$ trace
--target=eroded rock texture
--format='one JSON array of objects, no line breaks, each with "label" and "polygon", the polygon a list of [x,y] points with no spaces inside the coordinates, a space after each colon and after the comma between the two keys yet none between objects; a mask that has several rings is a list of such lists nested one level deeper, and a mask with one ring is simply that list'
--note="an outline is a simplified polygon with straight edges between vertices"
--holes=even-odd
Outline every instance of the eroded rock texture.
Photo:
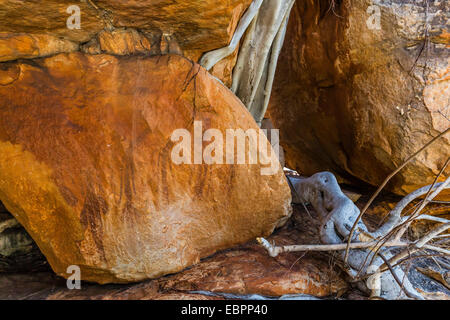
[{"label": "eroded rock texture", "polygon": [[[308,176],[319,171],[329,170],[352,182],[362,181],[376,186],[401,163],[435,136],[450,126],[450,73],[449,34],[447,14],[450,10],[448,1],[410,1],[402,0],[380,1],[334,1],[336,5],[333,10],[328,0],[315,1],[297,1],[292,11],[285,42],[279,61],[269,112],[273,122],[281,131],[281,141],[284,148],[287,165]],[[399,194],[407,193],[432,182],[450,154],[450,134],[447,135],[420,155],[394,178],[387,188]],[[376,29],[376,21],[371,20],[376,8],[380,10],[380,29]],[[366,12],[371,4],[376,6],[372,11]],[[370,29],[368,23],[372,26],[375,21],[375,28]],[[444,174],[450,174],[450,167]]]},{"label": "eroded rock texture", "polygon": [[[240,17],[252,0],[212,1],[202,1],[198,0],[190,1],[149,0],[141,1],[119,0],[91,0],[83,1],[49,0],[43,5],[41,1],[33,0],[28,1],[2,0],[0,4],[0,31],[15,34],[25,33],[50,35],[79,43],[87,42],[104,29],[113,30],[117,28],[131,28],[138,29],[148,36],[159,35],[168,35],[178,42],[183,51],[189,52],[188,56],[194,56],[198,59],[201,53],[227,45],[233,34]],[[70,5],[76,5],[80,8],[81,22],[80,29],[68,29],[66,23],[72,13],[67,11]]]},{"label": "eroded rock texture", "polygon": [[22,58],[27,59],[49,56],[61,52],[70,52],[77,51],[80,47],[74,42],[49,35],[41,34],[12,34],[0,32],[0,62],[14,60]]},{"label": "eroded rock texture", "polygon": [[82,279],[101,283],[137,281],[179,271],[218,250],[268,234],[290,213],[290,192],[281,168],[273,175],[261,175],[261,165],[176,165],[170,160],[174,143],[169,139],[175,129],[184,128],[193,133],[193,121],[202,121],[203,129],[258,128],[251,116],[236,97],[198,65],[177,55],[153,57],[120,57],[71,53],[30,61],[1,63],[0,81],[0,199],[35,240],[56,273],[65,277],[68,265],[80,265]]},{"label": "eroded rock texture", "polygon": [[[81,50],[86,53],[93,54],[106,53],[116,55],[155,55],[171,53],[180,54],[194,61],[198,60],[204,52],[219,48],[228,44],[241,17],[252,0],[212,1],[149,0],[141,1],[119,0],[89,0],[83,1],[49,0],[43,5],[42,1],[32,0],[28,1],[2,0],[0,4],[0,61],[7,61],[22,58],[42,57]],[[231,87],[231,73],[236,60],[236,53],[220,63],[211,73],[227,85]],[[67,21],[75,22],[71,17],[75,12],[69,6],[77,5],[80,13],[80,28],[67,28]]]},{"label": "eroded rock texture", "polygon": [[[0,299],[102,299],[106,300],[189,299],[209,299],[224,296],[237,295],[231,299],[248,298],[254,294],[267,297],[278,298],[291,294],[298,295],[311,295],[323,298],[341,296],[346,296],[348,291],[352,292],[343,274],[334,264],[334,259],[326,254],[316,252],[300,253],[285,253],[273,259],[266,252],[255,240],[229,249],[202,260],[199,264],[181,272],[135,284],[114,284],[104,285],[82,282],[80,290],[68,290],[64,279],[55,276],[51,273],[16,274],[18,275],[0,274]],[[295,226],[290,223],[277,230],[268,240],[283,244],[304,243],[316,243],[318,239],[318,229],[320,225],[316,219],[308,218],[307,212],[301,212],[301,206],[294,206],[293,218]],[[202,292],[219,296],[203,296]]]}]

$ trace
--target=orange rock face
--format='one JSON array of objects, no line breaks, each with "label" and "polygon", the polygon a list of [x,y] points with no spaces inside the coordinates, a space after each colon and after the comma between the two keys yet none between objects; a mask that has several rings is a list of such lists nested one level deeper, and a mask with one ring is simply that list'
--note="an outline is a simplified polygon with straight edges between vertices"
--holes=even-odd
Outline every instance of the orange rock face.
[{"label": "orange rock face", "polygon": [[171,161],[171,152],[175,144],[170,138],[174,130],[184,128],[193,133],[193,121],[201,121],[204,129],[257,129],[257,125],[241,103],[230,91],[215,80],[202,68],[186,59],[176,55],[153,57],[119,57],[74,53],[26,62],[2,63],[0,74],[0,199],[32,236],[57,274],[67,277],[66,270],[69,265],[79,265],[82,279],[101,283],[137,281],[179,271],[216,251],[272,232],[276,225],[290,214],[290,191],[280,166],[274,175],[261,175],[261,165],[176,164]]},{"label": "orange rock face", "polygon": [[73,42],[52,36],[41,34],[36,35],[30,34],[16,34],[0,33],[0,62],[18,59],[19,58],[28,58],[43,57],[64,52],[72,52],[78,50],[78,45]]},{"label": "orange rock face", "polygon": [[[83,42],[87,41],[94,35],[103,29],[106,25],[99,12],[91,5],[92,1],[77,1],[75,2],[67,0],[47,0],[44,5],[42,1],[36,0],[23,1],[9,0],[2,0],[0,3],[0,32],[17,33],[44,34],[52,36],[61,37],[72,41]],[[79,29],[74,28],[70,29],[67,26],[67,21],[75,11],[68,9],[71,5],[77,5],[80,10],[80,20],[81,24]]]},{"label": "orange rock face", "polygon": [[[255,240],[212,255],[194,266],[178,273],[139,283],[110,285],[106,286],[92,283],[82,282],[80,290],[69,290],[64,280],[50,272],[26,274],[0,274],[0,299],[63,299],[143,300],[152,299],[216,299],[225,297],[231,299],[230,294],[245,298],[254,294],[276,298],[290,294],[304,294],[319,297],[345,297],[351,295],[353,291],[346,280],[345,275],[336,264],[332,253],[328,254],[316,252],[296,252],[284,253],[274,258],[270,257],[264,249]],[[309,212],[315,217],[311,218],[300,206],[294,206],[291,221],[271,235],[268,240],[279,245],[306,244],[319,243],[320,224],[314,211]],[[206,297],[200,293],[210,292]]]},{"label": "orange rock face", "polygon": [[[85,1],[76,3],[65,0],[48,0],[43,6],[41,1],[35,0],[26,1],[4,0],[0,2],[0,62],[23,58],[27,59],[77,51],[90,54],[105,53],[115,55],[156,55],[174,53],[179,54],[193,61],[198,61],[204,53],[227,45],[233,35],[240,18],[250,4],[252,0],[211,1],[198,0],[190,1],[155,0],[135,1],[131,0]],[[237,52],[223,60],[212,70],[212,74],[230,88],[232,71],[236,61]],[[74,23],[79,13],[79,27],[68,27],[68,23]],[[80,12],[75,11],[75,4]]]},{"label": "orange rock face", "polygon": [[148,0],[144,1],[126,0],[100,0],[95,2],[99,8],[111,12],[111,21],[114,26],[121,27],[132,27],[141,29],[161,31],[162,33],[171,35],[176,38],[184,50],[200,50],[204,52],[225,46],[230,41],[240,17],[250,4],[251,0],[212,1],[196,0],[187,1],[181,0]]},{"label": "orange rock face", "polygon": [[[243,295],[259,294],[260,295],[277,297],[289,294],[306,294],[318,297],[324,297],[334,295],[347,289],[347,285],[343,278],[324,261],[310,256],[303,256],[303,252],[296,255],[285,255],[276,259],[272,258],[263,250],[255,245],[231,251],[221,253],[182,273],[177,274],[167,279],[161,279],[161,287],[166,290],[173,289],[180,291],[209,291],[219,293],[227,293]],[[272,241],[287,240],[281,236],[272,237]]]},{"label": "orange rock face", "polygon": [[[105,28],[111,29],[128,27],[138,29],[150,35],[169,35],[176,40],[187,57],[197,60],[201,53],[226,46],[231,39],[239,19],[252,1],[250,0],[212,1],[196,0],[192,1],[176,0],[147,0],[143,1],[127,0],[102,0],[77,2],[62,0],[47,0],[44,6],[41,1],[35,0],[25,1],[3,0],[0,4],[0,32],[19,33],[46,34],[77,42],[87,42]],[[68,29],[66,23],[73,13],[67,8],[75,3],[80,10],[80,28]]]},{"label": "orange rock face", "polygon": [[[286,38],[278,64],[269,112],[274,125],[280,129],[280,139],[285,152],[287,165],[305,175],[311,175],[320,171],[332,171],[346,180],[356,183],[364,182],[378,187],[385,177],[434,137],[449,127],[450,63],[445,13],[449,6],[444,2],[433,2],[427,10],[425,2],[394,0],[381,2],[376,6],[380,11],[380,25],[369,28],[371,21],[367,12],[373,1],[343,1],[331,11],[329,1],[297,1],[290,17]],[[387,187],[396,194],[404,194],[431,183],[450,155],[450,133],[417,157],[397,175]],[[428,9],[429,13],[430,34],[426,40],[424,34],[425,16]],[[449,167],[443,176],[450,174]]]}]

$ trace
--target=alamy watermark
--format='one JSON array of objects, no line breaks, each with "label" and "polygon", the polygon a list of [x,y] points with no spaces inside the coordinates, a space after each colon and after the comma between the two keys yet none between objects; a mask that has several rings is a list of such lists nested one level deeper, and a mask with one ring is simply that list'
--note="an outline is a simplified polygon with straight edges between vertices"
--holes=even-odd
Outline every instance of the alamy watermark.
[{"label": "alamy watermark", "polygon": [[261,165],[261,175],[272,175],[277,173],[280,167],[279,162],[279,131],[276,129],[270,129],[272,147],[266,138],[267,130],[250,128],[245,131],[242,129],[226,129],[225,132],[217,129],[211,128],[203,132],[203,126],[201,121],[194,121],[193,137],[191,132],[186,129],[176,129],[171,136],[171,141],[176,143],[171,152],[171,159],[173,163],[178,164],[238,164]]},{"label": "alamy watermark", "polygon": [[81,271],[79,266],[75,265],[71,265],[67,267],[66,273],[71,275],[67,278],[66,284],[68,289],[70,290],[77,289],[81,289]]},{"label": "alamy watermark", "polygon": [[70,5],[66,10],[67,13],[71,14],[67,20],[66,21],[66,25],[68,29],[72,30],[77,29],[81,29],[81,11],[79,6],[75,5]]}]

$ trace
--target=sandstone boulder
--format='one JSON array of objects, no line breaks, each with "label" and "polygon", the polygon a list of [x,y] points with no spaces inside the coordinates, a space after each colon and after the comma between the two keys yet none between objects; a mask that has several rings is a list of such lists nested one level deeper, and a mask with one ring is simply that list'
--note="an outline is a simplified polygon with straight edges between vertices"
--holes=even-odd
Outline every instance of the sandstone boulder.
[{"label": "sandstone boulder", "polygon": [[137,281],[179,271],[216,251],[268,234],[290,214],[290,192],[279,163],[274,175],[261,175],[261,164],[177,164],[170,160],[175,143],[170,139],[174,130],[183,128],[193,133],[194,121],[201,121],[204,129],[257,129],[257,125],[240,101],[228,90],[198,65],[177,55],[152,57],[120,57],[71,53],[30,61],[7,62],[0,64],[0,199],[34,239],[56,273],[67,278],[67,266],[79,265],[82,279],[101,283]]},{"label": "sandstone boulder", "polygon": [[[345,280],[345,275],[336,264],[331,254],[315,252],[294,252],[282,254],[275,258],[270,257],[265,250],[255,240],[229,249],[202,260],[199,264],[178,273],[138,283],[103,285],[83,282],[80,290],[69,290],[64,280],[49,272],[28,274],[0,274],[0,299],[21,299],[28,296],[34,299],[67,299],[116,300],[183,299],[214,298],[241,299],[256,298],[253,295],[282,299],[292,299],[294,295],[305,298],[312,296],[326,298],[347,296],[354,291]],[[275,232],[268,240],[282,245],[319,243],[318,234],[320,223],[317,219],[308,217],[302,206],[293,206],[293,223],[287,224]]]},{"label": "sandstone boulder", "polygon": [[[206,291],[218,293],[229,293],[244,296],[255,294],[266,296],[277,297],[292,294],[304,294],[319,297],[326,297],[347,291],[348,286],[339,270],[331,268],[326,258],[309,253],[300,253],[280,256],[275,259],[271,257],[256,242],[236,249],[218,254],[186,271],[161,280],[161,287],[166,290],[175,289],[179,291]],[[292,238],[296,238],[296,231],[290,230],[271,237],[271,241],[288,245],[295,243]]]},{"label": "sandstone boulder", "polygon": [[[331,8],[328,0],[316,1],[297,1],[290,18],[285,43],[279,60],[269,112],[274,125],[280,129],[281,143],[284,148],[287,165],[305,175],[310,175],[320,171],[331,170],[342,178],[355,183],[363,182],[376,186],[390,173],[412,154],[439,133],[449,128],[450,62],[448,29],[446,14],[449,10],[449,3],[445,1],[423,1],[401,0],[379,1],[335,1],[335,6]],[[422,153],[393,179],[388,189],[399,194],[405,194],[417,188],[431,183],[450,155],[450,133]],[[450,167],[444,174],[450,174]]]}]

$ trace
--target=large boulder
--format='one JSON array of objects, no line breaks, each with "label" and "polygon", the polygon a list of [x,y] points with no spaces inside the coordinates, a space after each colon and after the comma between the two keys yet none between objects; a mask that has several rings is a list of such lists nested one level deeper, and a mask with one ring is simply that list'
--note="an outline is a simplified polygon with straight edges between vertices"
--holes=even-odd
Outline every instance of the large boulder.
[{"label": "large boulder", "polygon": [[[178,55],[152,57],[120,57],[71,53],[30,61],[9,62],[0,64],[0,199],[34,239],[56,273],[67,278],[67,267],[74,264],[80,266],[82,279],[101,283],[138,281],[180,271],[217,251],[270,233],[289,216],[291,198],[289,188],[278,161],[273,175],[262,175],[260,164],[175,164],[171,157],[175,143],[171,138],[175,129],[185,129],[193,133],[196,121],[202,121],[203,131],[213,127],[224,134],[226,129],[259,129],[241,102],[224,86],[198,65]],[[270,148],[269,142],[264,138],[261,142]]]},{"label": "large boulder", "polygon": [[[363,182],[376,186],[400,164],[434,137],[450,126],[450,109],[449,104],[450,88],[449,47],[450,41],[446,15],[449,10],[449,1],[423,1],[401,0],[377,1],[334,1],[334,7],[326,0],[316,1],[297,1],[290,17],[285,43],[279,60],[269,112],[274,125],[281,129],[281,143],[284,148],[287,165],[305,175],[310,175],[318,171],[331,170],[345,180],[357,183]],[[399,194],[405,194],[417,188],[431,183],[450,155],[450,133],[419,155],[392,180],[387,189]],[[450,174],[450,166],[444,174]]]},{"label": "large boulder", "polygon": [[[307,299],[312,297],[337,297],[345,298],[353,291],[346,280],[345,273],[335,266],[331,255],[318,252],[291,252],[280,255],[275,259],[269,256],[266,250],[255,241],[251,241],[245,244],[234,247],[204,259],[196,265],[181,272],[156,279],[133,284],[103,286],[93,283],[83,283],[80,290],[68,290],[65,281],[51,273],[15,274],[0,274],[0,299],[16,299],[25,297],[33,299],[107,300],[190,299],[203,298],[202,292],[211,298],[225,297],[229,299],[256,299],[255,295],[285,299]],[[318,234],[321,222],[308,216],[301,206],[293,206],[293,219],[295,223],[288,223],[267,239],[281,245],[319,243]]]}]

